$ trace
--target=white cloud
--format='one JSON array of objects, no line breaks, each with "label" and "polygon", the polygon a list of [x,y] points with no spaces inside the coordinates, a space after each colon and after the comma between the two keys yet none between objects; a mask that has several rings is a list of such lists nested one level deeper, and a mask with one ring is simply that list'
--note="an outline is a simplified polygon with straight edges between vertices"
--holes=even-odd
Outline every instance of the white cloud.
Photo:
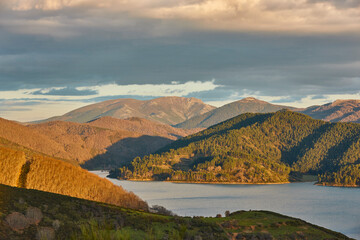
[{"label": "white cloud", "polygon": [[[192,93],[206,91],[210,91],[220,86],[220,85],[215,84],[215,80],[202,82],[200,81],[191,81],[183,83],[174,82],[170,84],[135,84],[125,85],[109,84],[96,86],[78,87],[74,89],[81,91],[86,91],[88,90],[98,92],[95,94],[91,94],[91,98],[125,95],[144,96],[185,96]],[[65,87],[52,87],[50,88],[22,89],[11,91],[0,91],[0,98],[5,100],[22,99],[34,99],[45,98],[56,101],[67,100],[85,100],[89,99],[89,96],[70,96],[48,95],[44,96],[44,94],[48,93],[53,90],[59,90],[67,88]]]},{"label": "white cloud", "polygon": [[88,87],[82,87],[76,89],[80,90],[90,90],[98,92],[99,96],[129,95],[152,96],[185,96],[191,93],[201,92],[206,91],[210,91],[220,86],[215,84],[215,80],[204,82],[196,81],[198,82],[190,81],[182,84],[177,82],[172,82],[172,84],[141,84],[122,85],[112,84],[96,86]]}]

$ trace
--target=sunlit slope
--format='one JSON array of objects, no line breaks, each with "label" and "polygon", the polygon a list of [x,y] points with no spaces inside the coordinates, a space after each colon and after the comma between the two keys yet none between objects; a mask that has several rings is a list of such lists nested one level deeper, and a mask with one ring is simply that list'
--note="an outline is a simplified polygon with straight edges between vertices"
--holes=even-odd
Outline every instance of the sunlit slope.
[{"label": "sunlit slope", "polygon": [[0,147],[0,183],[12,186],[41,190],[85,199],[114,204],[119,206],[128,207],[136,209],[146,209],[148,205],[132,193],[129,193],[120,187],[114,185],[110,182],[95,175],[72,164],[56,159],[37,153],[31,152],[31,150],[22,150],[7,144],[2,144]]},{"label": "sunlit slope", "polygon": [[90,168],[108,168],[120,166],[127,163],[137,156],[142,156],[153,152],[179,138],[195,132],[197,130],[184,130],[172,127],[168,125],[157,123],[149,120],[137,118],[125,119],[117,119],[109,117],[104,117],[91,122],[82,124],[78,123],[57,121],[38,124],[22,125],[15,122],[0,118],[0,137],[39,152],[77,164],[81,164],[85,167]]},{"label": "sunlit slope", "polygon": [[322,105],[318,106],[312,106],[305,109],[302,113],[306,114],[316,119],[321,119],[326,121],[337,122],[353,122],[360,123],[360,100],[336,100],[336,101]]},{"label": "sunlit slope", "polygon": [[291,180],[292,172],[316,174],[336,171],[339,168],[359,162],[360,158],[360,125],[353,123],[331,123],[313,119],[303,114],[287,111],[279,111],[275,113],[259,114],[243,114],[205,130],[174,142],[161,150],[156,154],[134,159],[131,165],[127,168],[123,168],[113,172],[113,176],[118,176],[123,178],[171,180],[176,181],[214,182],[262,183],[285,182]]}]

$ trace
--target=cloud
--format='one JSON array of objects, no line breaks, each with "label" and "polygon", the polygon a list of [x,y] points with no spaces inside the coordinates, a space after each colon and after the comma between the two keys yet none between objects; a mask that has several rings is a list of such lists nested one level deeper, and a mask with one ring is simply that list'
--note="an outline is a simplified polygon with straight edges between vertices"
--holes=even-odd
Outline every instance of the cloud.
[{"label": "cloud", "polygon": [[344,8],[356,8],[360,7],[360,0],[325,0],[308,0],[309,3],[323,3],[331,4],[337,8],[343,9]]},{"label": "cloud", "polygon": [[185,96],[194,93],[213,90],[221,86],[216,84],[214,80],[202,82],[200,81],[191,81],[183,83],[174,82],[170,84],[142,84],[120,85],[114,83],[110,84],[91,86],[71,88],[69,87],[54,87],[42,89],[21,89],[13,91],[0,91],[1,100],[32,100],[30,99],[41,100],[46,94],[46,101],[75,101],[86,100],[90,98],[108,97],[121,95],[144,96]]},{"label": "cloud", "polygon": [[43,95],[62,96],[87,96],[96,95],[98,92],[95,90],[91,90],[87,89],[81,90],[74,88],[68,87],[64,87],[62,88],[55,88],[39,90],[35,91],[30,94],[35,95]]},{"label": "cloud", "polygon": [[[252,0],[182,0],[178,1],[172,0],[154,0],[124,1],[106,0],[102,1],[92,0],[8,0],[3,2],[9,11],[19,17],[27,16],[24,20],[16,18],[3,22],[3,25],[12,26],[14,30],[29,34],[32,32],[25,27],[19,25],[31,25],[35,32],[45,34],[47,28],[49,34],[57,34],[50,29],[60,30],[64,36],[74,34],[77,27],[96,28],[101,28],[104,24],[113,29],[119,28],[151,34],[151,32],[173,32],[172,28],[182,29],[180,28],[203,30],[232,31],[247,31],[286,32],[297,34],[301,32],[314,33],[327,33],[350,32],[358,31],[360,26],[360,4],[358,0]],[[146,22],[151,22],[155,23],[150,29],[138,27]],[[28,19],[36,13],[36,19]],[[22,11],[26,14],[16,14]],[[72,24],[67,24],[70,19]]]},{"label": "cloud", "polygon": [[202,82],[200,81],[190,81],[185,83],[173,82],[170,84],[161,84],[157,85],[153,84],[145,84],[141,85],[139,84],[123,85],[111,84],[98,86],[86,87],[79,87],[78,90],[93,91],[98,92],[99,96],[125,95],[153,96],[185,96],[191,93],[196,93],[200,92],[213,90],[220,86],[215,84],[215,80],[211,81]]},{"label": "cloud", "polygon": [[14,120],[22,122],[27,122],[34,121],[47,118],[54,116],[60,115],[77,108],[82,107],[86,105],[86,103],[79,101],[48,101],[44,100],[38,101],[36,105],[30,106],[26,104],[26,101],[20,100],[11,101],[14,105],[9,104],[9,102],[0,101],[0,117],[2,117],[10,120]]},{"label": "cloud", "polygon": [[[160,96],[176,95],[198,97],[208,102],[217,102],[217,105],[247,96],[259,96],[265,100],[287,102],[302,105],[320,103],[333,98],[328,96],[355,96],[360,89],[360,11],[359,0],[143,0],[134,1],[116,0],[0,0],[0,98],[19,101],[43,101],[42,110],[63,103],[71,109],[71,103],[80,105],[90,102],[119,97],[132,97],[142,99]],[[40,113],[30,110],[28,117],[32,118]],[[324,99],[311,99],[317,95],[327,96]],[[56,113],[50,108],[49,113]]]},{"label": "cloud", "polygon": [[199,28],[223,31],[281,31],[297,33],[301,32],[324,33],[328,33],[354,31],[360,27],[360,9],[355,1],[341,6],[354,6],[351,8],[338,8],[333,1],[282,0],[255,0],[251,1],[243,0],[206,0],[202,1],[183,1],[182,3],[170,6],[151,9],[147,12],[149,17],[161,19],[180,19],[192,22]]}]

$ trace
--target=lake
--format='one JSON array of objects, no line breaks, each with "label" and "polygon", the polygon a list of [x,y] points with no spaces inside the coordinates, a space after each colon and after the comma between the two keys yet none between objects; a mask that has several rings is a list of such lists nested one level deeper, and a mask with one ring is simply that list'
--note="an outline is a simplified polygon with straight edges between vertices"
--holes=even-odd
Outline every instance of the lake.
[{"label": "lake", "polygon": [[[107,178],[112,182],[123,187],[127,190],[133,192],[151,205],[161,205],[181,216],[214,216],[219,213],[223,215],[226,210],[232,211],[243,210],[267,210],[302,219],[311,223],[331,229],[345,234],[350,237],[360,240],[360,188],[345,188],[317,186],[312,183],[296,183],[272,185],[240,185],[218,184],[200,184],[157,182],[126,181]],[[106,177],[107,172],[94,171],[92,172],[102,177]]]}]

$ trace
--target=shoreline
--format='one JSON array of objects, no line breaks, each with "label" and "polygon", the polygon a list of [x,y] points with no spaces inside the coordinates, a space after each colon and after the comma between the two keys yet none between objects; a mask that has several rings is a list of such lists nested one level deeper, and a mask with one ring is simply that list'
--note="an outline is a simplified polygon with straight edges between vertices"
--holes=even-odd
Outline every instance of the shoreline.
[{"label": "shoreline", "polygon": [[[196,184],[215,184],[234,185],[277,185],[281,184],[300,183],[306,183],[306,182],[310,183],[314,183],[317,181],[303,181],[289,182],[291,181],[284,182],[280,182],[260,183],[251,183],[231,182],[216,182],[196,181],[182,181],[164,180],[164,181],[148,179],[122,179],[110,177],[105,176],[107,177],[105,178],[120,180],[124,181],[143,182],[168,182],[173,183]],[[94,171],[109,172],[106,170],[96,170]],[[316,185],[323,186],[320,184],[314,184]]]},{"label": "shoreline", "polygon": [[320,183],[315,183],[315,185],[319,186],[332,187],[336,187],[351,188],[360,188],[360,185],[348,185],[334,184]]},{"label": "shoreline", "polygon": [[110,178],[113,179],[121,180],[125,181],[142,182],[168,182],[173,183],[196,184],[219,184],[238,185],[274,185],[285,184],[294,183],[292,182],[286,182],[268,183],[250,183],[232,182],[208,182],[190,181],[160,181],[148,179],[126,179]]},{"label": "shoreline", "polygon": [[[122,179],[107,177],[106,175],[106,179],[107,178],[126,181],[141,182],[167,182],[183,184],[214,184],[235,185],[277,185],[282,184],[299,183],[303,183],[307,182],[311,183],[313,182],[315,186],[333,187],[354,188],[360,188],[360,185],[347,185],[335,184],[323,183],[319,183],[315,181],[306,181],[286,182],[265,183],[250,183],[230,182],[214,182],[184,181],[170,181],[164,180],[166,181],[161,181],[149,179]],[[107,170],[96,170],[94,171],[109,172],[108,170]]]}]

